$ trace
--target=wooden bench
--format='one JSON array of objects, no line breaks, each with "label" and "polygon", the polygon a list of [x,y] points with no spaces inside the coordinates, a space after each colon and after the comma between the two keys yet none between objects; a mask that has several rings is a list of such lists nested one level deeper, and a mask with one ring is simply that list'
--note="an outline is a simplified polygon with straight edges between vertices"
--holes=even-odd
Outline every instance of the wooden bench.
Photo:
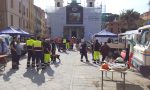
[{"label": "wooden bench", "polygon": [[4,71],[7,63],[7,59],[5,58],[9,55],[0,55],[0,71]]}]

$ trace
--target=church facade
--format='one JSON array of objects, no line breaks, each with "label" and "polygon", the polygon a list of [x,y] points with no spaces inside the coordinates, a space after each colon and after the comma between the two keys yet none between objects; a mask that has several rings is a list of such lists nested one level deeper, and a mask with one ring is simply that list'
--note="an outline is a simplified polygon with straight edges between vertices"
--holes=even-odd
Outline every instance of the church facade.
[{"label": "church facade", "polygon": [[75,1],[77,0],[72,0],[72,2],[66,6],[63,6],[63,0],[55,0],[55,7],[51,8],[51,10],[47,10],[48,14],[47,12],[48,27],[50,27],[51,31],[51,36],[52,38],[59,37],[63,37],[68,38],[75,37],[79,39],[81,39],[83,38],[87,40],[90,39],[91,35],[100,31],[101,29],[101,7],[94,7],[95,0],[87,0],[87,7],[84,7],[80,5],[80,4]]}]

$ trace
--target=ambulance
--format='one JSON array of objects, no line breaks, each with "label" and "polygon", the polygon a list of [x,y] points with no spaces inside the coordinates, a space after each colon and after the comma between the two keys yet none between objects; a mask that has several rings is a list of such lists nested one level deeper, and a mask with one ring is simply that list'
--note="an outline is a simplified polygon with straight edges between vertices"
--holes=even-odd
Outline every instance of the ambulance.
[{"label": "ambulance", "polygon": [[145,25],[145,26],[138,28],[138,31],[139,33],[137,37],[137,41],[134,47],[133,53],[132,64],[136,69],[142,73],[142,74],[147,76],[150,75],[150,25]]}]

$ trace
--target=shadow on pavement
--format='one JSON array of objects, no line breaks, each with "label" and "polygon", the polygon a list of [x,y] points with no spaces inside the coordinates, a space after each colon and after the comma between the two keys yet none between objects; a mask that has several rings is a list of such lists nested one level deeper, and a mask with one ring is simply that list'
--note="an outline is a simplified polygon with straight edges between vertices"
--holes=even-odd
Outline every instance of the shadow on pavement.
[{"label": "shadow on pavement", "polygon": [[104,80],[107,82],[108,80],[108,82],[112,82],[121,83],[123,81],[113,80],[109,77],[105,77],[108,78]]},{"label": "shadow on pavement", "polygon": [[[125,90],[144,90],[141,86],[132,84],[125,84]],[[117,89],[115,90],[123,90],[123,84],[121,83],[116,83]]]},{"label": "shadow on pavement", "polygon": [[9,71],[4,74],[3,73],[3,78],[5,81],[9,81],[10,80],[10,76],[15,73],[16,73],[17,70],[13,69],[10,69]]},{"label": "shadow on pavement", "polygon": [[41,73],[36,73],[34,77],[33,75],[32,82],[37,84],[39,86],[43,84],[44,82],[45,84],[45,80],[44,71],[41,71]]},{"label": "shadow on pavement", "polygon": [[41,71],[37,72],[35,69],[27,69],[27,70],[23,75],[23,76],[28,78],[31,79],[32,82],[37,84],[39,86],[43,84],[44,82],[45,84],[45,75],[44,74],[46,71],[49,76],[53,76],[54,72],[51,68],[46,68],[48,69],[43,70],[40,72]]},{"label": "shadow on pavement", "polygon": [[136,72],[136,75],[142,78],[150,79],[150,75],[144,75],[139,72]]},{"label": "shadow on pavement", "polygon": [[95,67],[97,67],[97,66],[89,62],[82,62],[85,63],[87,65]]},{"label": "shadow on pavement", "polygon": [[43,71],[46,72],[49,76],[53,76],[54,74],[54,69],[53,71],[51,67],[49,67],[45,70]]}]

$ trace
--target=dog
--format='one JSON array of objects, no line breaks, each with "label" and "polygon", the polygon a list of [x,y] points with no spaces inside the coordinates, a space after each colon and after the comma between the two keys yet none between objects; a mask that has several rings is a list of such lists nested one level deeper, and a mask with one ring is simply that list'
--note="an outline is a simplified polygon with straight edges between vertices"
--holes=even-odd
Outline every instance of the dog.
[{"label": "dog", "polygon": [[59,59],[60,61],[60,55],[56,54],[54,55],[53,56],[52,54],[51,59]]}]

